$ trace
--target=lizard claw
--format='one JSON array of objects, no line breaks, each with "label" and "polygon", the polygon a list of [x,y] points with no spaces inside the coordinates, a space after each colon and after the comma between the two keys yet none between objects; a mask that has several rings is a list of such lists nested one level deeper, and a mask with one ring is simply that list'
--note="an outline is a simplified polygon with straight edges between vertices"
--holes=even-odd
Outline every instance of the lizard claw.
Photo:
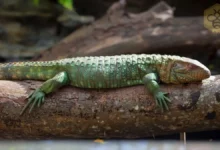
[{"label": "lizard claw", "polygon": [[165,107],[166,110],[169,110],[167,103],[172,101],[166,96],[164,96],[168,94],[169,93],[157,92],[154,96],[156,101],[156,105],[160,107],[163,113]]},{"label": "lizard claw", "polygon": [[[36,105],[39,107],[44,101],[45,93],[41,91],[37,90],[34,91],[34,92],[29,95],[27,99],[28,99],[28,103],[25,105],[20,114],[21,116],[28,107],[29,106],[31,105],[31,107],[29,111],[30,114],[31,112]],[[32,102],[32,106],[31,104]]]}]

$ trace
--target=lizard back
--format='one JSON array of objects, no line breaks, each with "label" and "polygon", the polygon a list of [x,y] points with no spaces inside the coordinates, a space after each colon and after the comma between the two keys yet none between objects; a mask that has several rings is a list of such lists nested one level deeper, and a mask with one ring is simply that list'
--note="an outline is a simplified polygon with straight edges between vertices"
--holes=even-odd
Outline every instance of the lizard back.
[{"label": "lizard back", "polygon": [[47,61],[25,62],[20,62],[0,64],[0,79],[21,80],[47,80],[54,77],[58,73],[62,71],[67,72],[68,77],[72,86],[80,87],[85,88],[112,88],[129,86],[134,85],[142,84],[142,79],[145,74],[152,72],[157,72],[163,58],[167,58],[160,55],[153,55],[141,54],[139,55],[133,54],[131,55],[102,56],[86,57],[79,57],[69,58],[53,61]]},{"label": "lizard back", "polygon": [[77,87],[90,88],[112,88],[129,86],[134,85],[142,84],[142,80],[144,75],[148,73],[157,71],[157,64],[160,64],[159,60],[160,55],[148,55],[144,54],[138,55],[132,54],[134,55],[128,55],[106,56],[84,57],[78,57],[69,59],[59,60],[65,62],[66,66],[70,66],[66,68],[70,80],[72,85]]}]

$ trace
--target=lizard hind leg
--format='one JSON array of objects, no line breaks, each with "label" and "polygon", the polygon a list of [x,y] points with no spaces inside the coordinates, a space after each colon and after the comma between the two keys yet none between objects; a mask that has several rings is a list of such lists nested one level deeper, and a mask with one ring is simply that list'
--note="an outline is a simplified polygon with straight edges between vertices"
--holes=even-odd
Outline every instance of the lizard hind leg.
[{"label": "lizard hind leg", "polygon": [[22,115],[27,108],[31,105],[29,112],[30,113],[37,104],[38,108],[44,101],[45,95],[55,91],[61,87],[68,84],[69,83],[69,79],[67,73],[65,72],[61,72],[57,74],[52,78],[43,83],[43,84],[32,93],[28,96],[28,102],[24,107],[21,112],[20,115]]}]

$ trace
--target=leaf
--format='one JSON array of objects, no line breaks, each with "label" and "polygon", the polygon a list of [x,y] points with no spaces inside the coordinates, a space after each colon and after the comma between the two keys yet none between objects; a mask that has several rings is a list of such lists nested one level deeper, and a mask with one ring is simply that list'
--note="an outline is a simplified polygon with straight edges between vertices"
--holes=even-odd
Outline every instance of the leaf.
[{"label": "leaf", "polygon": [[93,141],[100,144],[104,144],[104,140],[100,139],[96,139],[96,140]]},{"label": "leaf", "polygon": [[65,8],[69,10],[73,10],[74,9],[73,6],[73,0],[58,0],[59,3]]},{"label": "leaf", "polygon": [[34,4],[34,5],[38,6],[40,1],[41,0],[32,0]]}]

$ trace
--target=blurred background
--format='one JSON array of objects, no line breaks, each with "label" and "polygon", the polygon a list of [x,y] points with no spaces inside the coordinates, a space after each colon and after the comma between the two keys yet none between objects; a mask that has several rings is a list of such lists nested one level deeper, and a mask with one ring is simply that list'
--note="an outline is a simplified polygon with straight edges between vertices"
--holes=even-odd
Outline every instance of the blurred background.
[{"label": "blurred background", "polygon": [[[128,54],[133,53],[149,53],[172,54],[190,57],[199,60],[211,69],[212,74],[216,75],[220,73],[220,33],[215,33],[204,27],[204,22],[205,10],[218,3],[220,1],[208,0],[169,0],[163,1],[163,5],[157,5],[162,2],[158,0],[127,0],[125,6],[124,1],[108,0],[0,0],[0,62],[8,62],[34,60],[49,60],[77,56],[100,55]],[[180,141],[180,133],[170,135],[147,137],[144,139],[123,141],[119,140],[113,141],[102,141],[94,142],[95,138],[90,141],[73,141],[69,142],[65,141],[44,141],[37,143],[18,143],[4,142],[0,143],[0,149],[30,149],[24,147],[35,147],[35,149],[46,149],[49,142],[54,148],[52,149],[59,149],[63,147],[64,142],[66,147],[71,146],[71,149],[116,149],[121,150],[128,149],[149,149],[156,150],[155,145],[161,144],[161,149],[184,149],[183,140],[174,144],[168,141],[164,142],[163,140],[171,140]],[[199,144],[201,150],[206,148],[213,149],[217,149],[215,141],[219,141],[220,137],[220,133],[217,129],[213,131],[207,131],[186,133],[186,137],[188,149],[198,149]],[[117,44],[108,43],[108,48],[104,47],[100,44],[103,39],[107,39],[111,37],[123,39],[132,38],[144,32],[146,40],[150,46],[137,45],[137,49],[131,45],[125,45],[121,46],[120,39]],[[123,33],[116,32],[123,30],[119,27],[115,30],[116,26],[141,15],[142,14],[146,19],[145,23],[137,25],[139,21],[129,22],[129,26],[124,27]],[[145,16],[148,9],[159,14],[154,19]],[[220,27],[220,7],[216,7],[219,8],[214,15],[217,17],[218,30]],[[202,142],[190,144],[190,140],[197,141],[202,141]],[[118,45],[122,47],[120,51],[116,50]],[[153,33],[161,35],[156,38]],[[94,45],[101,45],[99,49]],[[157,21],[158,18],[163,21]],[[132,50],[127,47],[133,47]],[[205,144],[201,146],[201,143]]]}]

